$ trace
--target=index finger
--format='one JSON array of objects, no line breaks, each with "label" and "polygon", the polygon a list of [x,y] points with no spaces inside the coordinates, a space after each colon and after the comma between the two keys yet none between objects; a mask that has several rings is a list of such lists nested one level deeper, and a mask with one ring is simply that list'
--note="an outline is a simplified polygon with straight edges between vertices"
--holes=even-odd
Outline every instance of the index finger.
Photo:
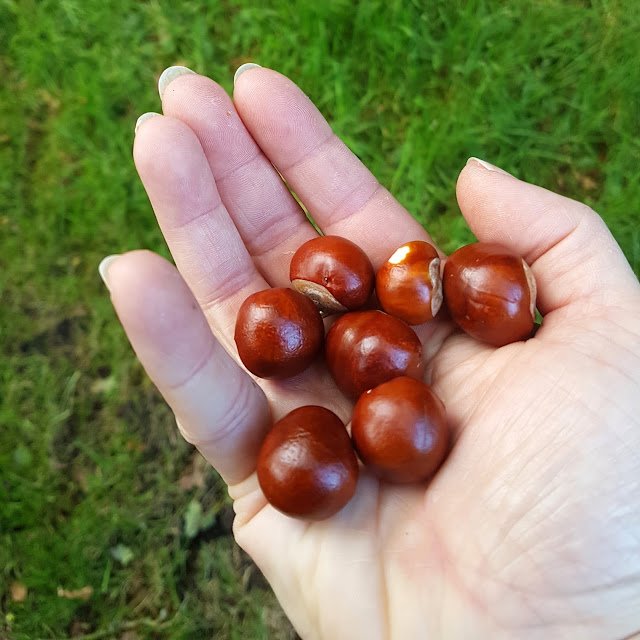
[{"label": "index finger", "polygon": [[328,123],[308,97],[289,79],[273,70],[254,66],[238,76],[234,89],[234,101],[238,112],[250,133],[305,206],[314,220],[325,234],[344,236],[357,243],[369,256],[374,266],[379,267],[397,247],[411,240],[431,240],[423,228],[334,133]]}]

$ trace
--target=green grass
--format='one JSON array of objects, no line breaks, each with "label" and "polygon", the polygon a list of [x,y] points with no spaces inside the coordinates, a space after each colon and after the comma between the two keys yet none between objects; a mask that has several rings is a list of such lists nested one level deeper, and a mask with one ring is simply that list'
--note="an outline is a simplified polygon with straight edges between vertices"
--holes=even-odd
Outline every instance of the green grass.
[{"label": "green grass", "polygon": [[[589,203],[603,215],[636,271],[640,274],[640,67],[637,56],[640,11],[636,0],[470,2],[426,1],[241,2],[236,0],[185,3],[81,0],[0,0],[0,404],[0,638],[37,638],[291,638],[295,637],[263,579],[231,540],[229,503],[214,472],[203,469],[202,486],[180,487],[194,453],[177,435],[171,416],[135,360],[95,269],[103,255],[144,246],[168,255],[131,161],[132,128],[139,113],[160,108],[154,83],[165,66],[181,63],[213,77],[230,91],[235,67],[250,59],[290,75],[318,105],[344,140],[449,251],[472,238],[457,210],[454,187],[457,174],[470,154],[485,158],[523,178]],[[94,592],[86,602],[57,596],[57,588],[73,590],[89,586]],[[11,601],[12,582],[28,587],[25,601]]]}]

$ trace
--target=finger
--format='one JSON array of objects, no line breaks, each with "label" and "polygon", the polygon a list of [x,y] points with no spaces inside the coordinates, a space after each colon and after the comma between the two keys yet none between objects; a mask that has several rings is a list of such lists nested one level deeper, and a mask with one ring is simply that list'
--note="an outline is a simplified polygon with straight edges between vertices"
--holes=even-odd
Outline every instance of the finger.
[{"label": "finger", "polygon": [[539,187],[523,182],[513,176],[472,158],[460,174],[457,185],[457,196],[461,210],[471,229],[480,241],[499,243],[515,251],[532,267],[538,286],[538,307],[543,315],[557,309],[574,306],[581,315],[585,313],[585,301],[590,300],[601,306],[623,303],[631,290],[637,293],[638,283],[620,248],[600,217],[587,206]]},{"label": "finger", "polygon": [[175,268],[159,256],[148,251],[135,251],[117,257],[101,266],[116,311],[134,349],[146,371],[174,412],[184,438],[195,445],[228,484],[241,482],[254,471],[258,450],[270,425],[271,416],[265,395],[215,339],[191,292]]},{"label": "finger", "polygon": [[234,103],[245,125],[268,158],[278,169],[324,233],[344,236],[359,244],[367,253],[377,269],[389,256],[390,252],[407,241],[428,239],[426,232],[418,223],[390,194],[337,136],[307,96],[289,79],[270,69],[252,68],[238,76],[234,89]]},{"label": "finger", "polygon": [[[289,263],[292,255],[301,244],[314,237],[317,233],[277,172],[248,132],[237,113],[234,104],[222,87],[207,77],[188,73],[179,76],[168,85],[164,86],[162,96],[164,114],[180,120],[187,124],[197,136],[208,162],[220,196],[258,269],[272,286],[287,286],[289,282]],[[171,68],[162,75],[170,73]]]},{"label": "finger", "polygon": [[183,122],[163,116],[155,116],[144,122],[135,137],[134,156],[137,169],[148,194],[160,226],[179,270],[213,325],[217,328],[216,335],[230,347],[232,330],[239,305],[249,294],[268,286],[256,269],[236,228],[229,216],[218,192],[206,158],[196,136]]}]

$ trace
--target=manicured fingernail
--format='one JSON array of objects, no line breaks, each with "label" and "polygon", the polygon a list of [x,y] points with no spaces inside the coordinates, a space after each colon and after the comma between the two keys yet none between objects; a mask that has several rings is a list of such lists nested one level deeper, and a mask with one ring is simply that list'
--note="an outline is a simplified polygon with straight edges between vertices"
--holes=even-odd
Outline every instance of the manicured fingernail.
[{"label": "manicured fingernail", "polygon": [[110,267],[116,259],[120,257],[120,254],[113,254],[104,258],[100,263],[98,269],[99,273],[105,285],[109,291],[111,290],[109,284],[108,275],[108,271]]},{"label": "manicured fingernail", "polygon": [[477,163],[487,170],[490,171],[507,175],[512,175],[500,168],[487,162],[476,157],[470,157],[466,164],[473,162]]},{"label": "manicured fingernail", "polygon": [[236,71],[234,75],[234,86],[239,76],[246,71],[253,68],[261,68],[259,64],[248,62],[250,63],[245,63],[240,66]]},{"label": "manicured fingernail", "polygon": [[178,77],[187,74],[194,74],[195,72],[183,66],[171,66],[164,70],[158,81],[158,89],[160,97],[162,98],[169,84]]},{"label": "manicured fingernail", "polygon": [[144,122],[152,118],[161,114],[154,112],[148,112],[141,115],[137,120],[135,125],[134,134],[137,134],[140,127]]}]

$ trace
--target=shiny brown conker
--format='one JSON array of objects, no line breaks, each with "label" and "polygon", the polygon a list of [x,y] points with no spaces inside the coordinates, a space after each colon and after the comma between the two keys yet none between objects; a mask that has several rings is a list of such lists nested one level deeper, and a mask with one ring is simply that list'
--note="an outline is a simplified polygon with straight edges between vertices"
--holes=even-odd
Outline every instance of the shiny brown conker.
[{"label": "shiny brown conker", "polygon": [[332,411],[319,406],[304,406],[294,410],[278,421],[267,435],[259,453],[257,464],[258,481],[266,498],[275,508],[289,516],[314,520],[321,520],[332,516],[345,506],[355,492],[358,478],[358,464],[351,440],[343,423]]},{"label": "shiny brown conker", "polygon": [[311,299],[325,316],[333,313],[349,311],[361,308],[367,303],[373,291],[375,278],[373,268],[367,256],[362,249],[348,239],[337,236],[322,236],[310,240],[301,245],[294,255],[290,265],[290,279],[293,287]]},{"label": "shiny brown conker", "polygon": [[536,282],[530,268],[520,256],[497,244],[477,242],[463,247],[454,252],[445,263],[443,278],[444,297],[453,319],[462,330],[478,340],[496,346],[501,346],[528,338],[532,333],[535,317],[536,295]]},{"label": "shiny brown conker", "polygon": [[306,369],[315,359],[322,347],[324,335],[324,325],[316,307],[310,300],[298,292],[287,288],[273,288],[257,292],[251,295],[243,302],[238,313],[234,336],[240,358],[247,369],[258,377],[280,379],[297,375]]},{"label": "shiny brown conker", "polygon": [[403,321],[380,311],[375,310],[348,313],[338,318],[327,334],[325,345],[326,360],[328,368],[340,390],[351,398],[356,399],[364,392],[398,376],[408,376],[421,379],[423,373],[422,346],[414,331]]},{"label": "shiny brown conker", "polygon": [[444,405],[428,385],[421,381],[406,377],[398,377],[363,394],[355,405],[352,421],[352,438],[357,452],[361,460],[376,475],[387,482],[402,483],[421,482],[433,475],[446,456],[449,444],[449,432]]},{"label": "shiny brown conker", "polygon": [[411,325],[418,325],[432,320],[438,312],[442,303],[442,284],[440,272],[440,259],[436,249],[429,243],[422,241],[413,241],[400,246],[380,268],[376,276],[376,294],[381,307],[384,311],[403,320]]}]

